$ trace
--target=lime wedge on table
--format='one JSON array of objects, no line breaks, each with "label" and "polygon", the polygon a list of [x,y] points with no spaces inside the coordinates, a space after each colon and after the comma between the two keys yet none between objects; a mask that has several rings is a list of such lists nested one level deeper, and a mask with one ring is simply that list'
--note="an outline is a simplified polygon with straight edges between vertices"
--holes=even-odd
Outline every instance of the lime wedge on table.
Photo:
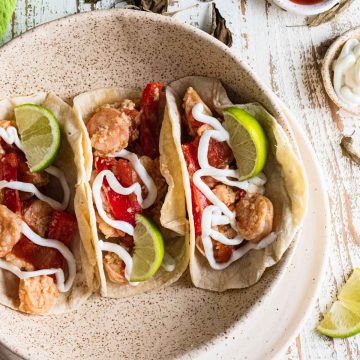
[{"label": "lime wedge on table", "polygon": [[16,123],[19,131],[24,151],[29,165],[32,172],[35,172],[43,170],[50,166],[54,162],[60,146],[60,129],[58,121],[52,112],[48,108],[33,104],[25,104],[15,107],[15,113]]},{"label": "lime wedge on table", "polygon": [[252,116],[244,110],[236,107],[229,107],[224,110],[224,121],[223,125],[230,135],[230,142],[239,171],[241,176],[241,180],[245,180],[259,174],[265,165],[267,157],[268,141],[265,133],[259,122]]},{"label": "lime wedge on table", "polygon": [[328,312],[324,315],[324,319],[321,321],[317,328],[318,331],[327,336],[337,338],[343,338],[355,335],[360,333],[360,268],[356,268],[341,290],[338,296],[338,300],[333,304]]},{"label": "lime wedge on table", "polygon": [[136,218],[136,225],[134,235],[135,249],[133,257],[133,266],[130,278],[131,282],[141,282],[150,279],[157,271],[161,265],[164,255],[164,243],[162,234],[156,225],[149,219],[143,215],[137,213]]}]

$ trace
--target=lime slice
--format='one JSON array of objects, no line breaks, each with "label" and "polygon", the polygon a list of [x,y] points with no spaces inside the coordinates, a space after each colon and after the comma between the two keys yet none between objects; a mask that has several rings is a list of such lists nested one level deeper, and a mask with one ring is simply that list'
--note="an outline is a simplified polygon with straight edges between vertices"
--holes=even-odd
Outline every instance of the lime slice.
[{"label": "lime slice", "polygon": [[33,104],[26,104],[15,107],[15,113],[16,123],[19,131],[24,152],[31,171],[35,172],[43,170],[50,166],[54,161],[60,147],[60,129],[58,121],[52,112],[48,108]]},{"label": "lime slice", "polygon": [[137,213],[136,218],[136,225],[134,233],[135,250],[133,257],[133,266],[130,281],[135,282],[141,282],[150,279],[158,270],[162,263],[164,255],[164,243],[162,234],[156,225],[149,219],[143,215]]},{"label": "lime slice", "polygon": [[338,300],[332,305],[329,311],[325,314],[324,318],[320,323],[317,328],[319,332],[330,337],[337,338],[343,338],[355,335],[360,333],[360,268],[356,268],[341,290],[338,296]]},{"label": "lime slice", "polygon": [[263,129],[257,120],[244,110],[236,107],[229,107],[224,110],[224,121],[223,125],[230,135],[230,142],[239,171],[240,172],[241,180],[246,180],[259,174],[263,168],[266,162],[267,156],[268,143],[266,135]]}]

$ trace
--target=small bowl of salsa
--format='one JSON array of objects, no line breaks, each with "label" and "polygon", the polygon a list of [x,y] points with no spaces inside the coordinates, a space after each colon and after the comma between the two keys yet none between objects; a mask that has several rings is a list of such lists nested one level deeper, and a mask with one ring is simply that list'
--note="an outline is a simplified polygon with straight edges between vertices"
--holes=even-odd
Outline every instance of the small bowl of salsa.
[{"label": "small bowl of salsa", "polygon": [[300,15],[307,16],[319,14],[326,11],[330,9],[337,4],[340,0],[272,0],[275,4],[287,11]]}]

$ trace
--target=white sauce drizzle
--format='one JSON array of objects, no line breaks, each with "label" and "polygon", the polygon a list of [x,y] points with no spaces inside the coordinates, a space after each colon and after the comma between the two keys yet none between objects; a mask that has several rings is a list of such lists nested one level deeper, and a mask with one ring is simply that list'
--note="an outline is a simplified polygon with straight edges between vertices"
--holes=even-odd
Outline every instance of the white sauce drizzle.
[{"label": "white sauce drizzle", "polygon": [[[111,219],[104,210],[101,195],[101,190],[104,178],[106,178],[111,189],[117,193],[123,195],[135,194],[140,205],[144,209],[148,208],[155,202],[157,195],[157,189],[155,183],[142,164],[136,154],[124,149],[114,154],[109,154],[108,157],[123,158],[129,160],[138,175],[147,189],[147,197],[143,200],[140,182],[135,183],[128,187],[123,187],[112,172],[109,170],[103,170],[96,175],[92,187],[93,195],[96,207],[101,218],[109,225],[114,228],[122,231],[133,237],[134,233],[134,226],[126,221]],[[98,246],[100,250],[110,251],[116,253],[125,264],[125,278],[129,281],[131,272],[133,265],[133,261],[131,256],[124,248],[117,244],[107,242],[99,241]],[[129,282],[130,285],[135,285],[138,283]],[[166,268],[170,269],[171,265]]]},{"label": "white sauce drizzle", "polygon": [[[11,272],[21,279],[43,275],[49,275],[56,274],[57,286],[60,292],[66,292],[70,290],[74,281],[76,274],[76,262],[74,257],[70,250],[61,241],[50,239],[44,239],[30,229],[31,228],[22,220],[22,233],[30,240],[37,245],[57,249],[64,257],[68,264],[69,277],[65,283],[65,274],[62,269],[46,269],[35,271],[22,271],[14,265],[0,259],[0,267]],[[31,183],[26,183],[18,181],[0,181],[0,189],[7,188],[31,193],[41,200],[47,203],[53,208],[57,210],[64,210],[68,207],[70,196],[70,190],[65,178],[64,173],[59,169],[53,166],[51,166],[44,171],[58,178],[63,189],[63,199],[62,203],[52,199],[43,194]],[[0,127],[0,137],[9,145],[15,144],[20,150],[24,150],[15,127],[10,126],[6,129]]]},{"label": "white sauce drizzle", "polygon": [[333,65],[334,77],[333,76],[334,89],[338,97],[345,102],[353,106],[356,105],[360,105],[360,42],[356,39],[349,39],[344,45],[338,58],[334,61]]},{"label": "white sauce drizzle", "polygon": [[17,130],[15,127],[11,126],[10,126],[5,129],[4,128],[0,128],[0,137],[9,145],[15,144],[20,150],[23,150],[23,148],[20,140],[18,136]]},{"label": "white sauce drizzle", "polygon": [[193,181],[195,185],[213,205],[210,205],[205,208],[202,215],[202,242],[204,247],[205,255],[211,267],[216,270],[220,270],[224,269],[253,249],[261,249],[267,246],[276,239],[276,234],[272,233],[263,239],[257,244],[249,242],[245,245],[233,252],[231,257],[227,263],[217,263],[214,257],[213,250],[212,239],[216,240],[225,245],[239,245],[245,240],[239,235],[234,238],[228,238],[223,234],[212,228],[218,225],[229,225],[237,232],[236,225],[235,212],[231,211],[213,192],[205,182],[201,178],[209,175],[218,181],[230,186],[245,190],[250,193],[264,193],[264,186],[266,182],[266,178],[264,173],[246,181],[233,180],[240,178],[238,170],[230,169],[219,169],[210,165],[208,161],[208,152],[210,139],[213,138],[220,142],[226,141],[231,149],[229,133],[225,130],[220,122],[214,117],[204,114],[204,107],[202,103],[197,103],[192,110],[192,115],[197,121],[208,124],[214,128],[205,131],[200,138],[198,152],[198,158],[200,169],[195,172],[193,176]]},{"label": "white sauce drizzle", "polygon": [[123,187],[110,170],[102,170],[96,177],[93,183],[92,187],[93,195],[96,207],[101,218],[109,225],[114,228],[133,236],[134,232],[134,226],[126,221],[116,220],[109,217],[103,207],[101,195],[101,190],[103,183],[104,178],[106,178],[111,189],[119,194],[128,195],[134,192],[136,194],[139,204],[143,203],[142,202],[141,188],[139,183],[135,183],[129,187]]},{"label": "white sauce drizzle", "polygon": [[107,224],[132,236],[134,233],[134,226],[124,221],[111,219],[106,213],[103,207],[101,196],[101,188],[103,183],[103,179],[106,178],[111,189],[117,193],[123,195],[135,194],[140,205],[144,209],[148,208],[155,202],[157,195],[157,189],[155,183],[141,163],[137,155],[126,150],[121,150],[120,152],[108,155],[110,157],[119,157],[129,160],[137,174],[143,182],[148,191],[147,197],[143,200],[140,183],[135,183],[128,187],[123,187],[110,170],[103,170],[99,172],[94,181],[92,187],[95,203],[100,216]]},{"label": "white sauce drizzle", "polygon": [[9,181],[1,180],[0,183],[0,190],[4,188],[8,188],[10,189],[17,190],[30,193],[34,195],[39,199],[47,203],[53,208],[57,210],[65,210],[67,207],[69,200],[69,196],[65,197],[63,202],[61,203],[43,194],[39,191],[38,190],[34,184],[17,181]]},{"label": "white sauce drizzle", "polygon": [[[140,195],[138,198],[139,202],[143,209],[147,209],[155,202],[157,195],[157,189],[155,184],[153,180],[144,167],[139,159],[136,154],[130,152],[124,149],[116,153],[108,156],[111,157],[118,157],[123,158],[129,160],[133,167],[136,173],[137,173],[144,184],[148,191],[147,197],[143,201],[141,195],[141,188],[139,183],[138,183],[140,191]],[[141,201],[139,201],[140,197]]]}]

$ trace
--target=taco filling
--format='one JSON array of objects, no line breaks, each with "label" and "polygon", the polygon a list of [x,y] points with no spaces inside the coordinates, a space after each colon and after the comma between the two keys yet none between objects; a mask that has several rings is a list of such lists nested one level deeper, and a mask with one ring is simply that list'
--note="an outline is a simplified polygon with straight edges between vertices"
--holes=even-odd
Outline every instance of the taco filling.
[{"label": "taco filling", "polygon": [[[159,252],[161,258],[151,271],[142,278],[131,281],[134,267],[134,255],[137,251],[136,236],[139,219],[150,225],[147,229],[154,238],[161,239],[159,246],[163,248],[162,237],[159,230],[160,224],[160,212],[167,190],[167,184],[160,171],[159,148],[159,138],[164,108],[163,85],[158,83],[149,83],[142,94],[140,101],[136,99],[123,99],[118,102],[102,105],[98,107],[88,121],[86,126],[93,151],[93,166],[90,184],[95,205],[96,220],[100,239],[96,245],[102,252],[103,268],[109,281],[116,284],[127,285],[135,285],[140,281],[145,281],[154,276],[162,263],[164,270],[173,271],[175,266],[174,259],[159,248],[148,248],[148,252]],[[141,258],[146,263],[147,259],[146,248],[139,249],[138,264],[141,269]]]},{"label": "taco filling", "polygon": [[[60,169],[54,166],[50,166],[43,171],[33,172],[29,169],[15,122],[1,119],[0,124],[0,268],[12,273],[20,279],[18,290],[19,310],[23,312],[34,314],[45,314],[55,306],[61,293],[66,293],[71,289],[76,275],[76,265],[74,256],[70,250],[73,239],[78,230],[75,215],[64,210],[68,208],[70,197],[70,190],[64,174]],[[51,183],[58,187],[62,187],[63,196],[62,201],[56,200],[45,194]]]},{"label": "taco filling", "polygon": [[212,269],[223,270],[253,249],[261,249],[266,247],[276,240],[277,235],[273,230],[274,211],[272,201],[264,195],[267,178],[262,172],[246,181],[242,181],[232,147],[230,134],[223,125],[223,117],[215,116],[192,87],[188,87],[183,98],[183,111],[182,120],[183,124],[182,149],[190,180],[192,209],[195,234],[195,241],[197,248],[206,258]]}]

